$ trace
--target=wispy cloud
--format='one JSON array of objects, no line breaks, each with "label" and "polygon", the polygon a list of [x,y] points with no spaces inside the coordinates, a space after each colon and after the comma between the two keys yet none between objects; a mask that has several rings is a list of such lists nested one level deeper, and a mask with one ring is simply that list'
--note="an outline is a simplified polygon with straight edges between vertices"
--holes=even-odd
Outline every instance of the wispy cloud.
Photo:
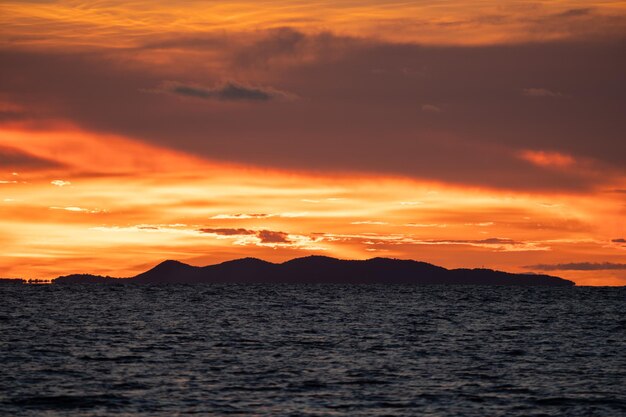
[{"label": "wispy cloud", "polygon": [[488,249],[499,252],[545,251],[551,249],[540,242],[527,242],[504,238],[468,239],[421,239],[413,236],[401,234],[382,234],[372,233],[350,234],[335,234],[329,233],[323,235],[327,241],[359,242],[368,245],[463,245]]},{"label": "wispy cloud", "polygon": [[187,84],[175,81],[168,81],[161,84],[160,87],[154,90],[150,90],[147,92],[159,92],[172,94],[180,96],[209,100],[228,101],[257,101],[264,102],[274,100],[291,100],[295,98],[295,95],[287,92],[278,90],[271,87],[259,87],[231,81],[211,87],[206,87],[193,84]]},{"label": "wispy cloud", "polygon": [[556,18],[572,18],[586,16],[590,15],[593,11],[593,9],[591,8],[574,8],[552,15],[552,16]]},{"label": "wispy cloud", "polygon": [[255,235],[258,233],[255,231],[242,228],[204,228],[199,230],[199,231],[203,233],[219,235],[226,236],[234,236],[251,235]]},{"label": "wispy cloud", "polygon": [[487,227],[492,226],[496,223],[493,222],[481,222],[477,223],[466,223],[463,225],[468,226]]},{"label": "wispy cloud", "polygon": [[425,112],[435,113],[439,113],[443,110],[439,107],[435,105],[431,104],[424,104],[421,106],[421,110]]},{"label": "wispy cloud", "polygon": [[563,97],[562,93],[543,88],[526,88],[522,90],[522,95],[528,97],[541,97],[556,98]]},{"label": "wispy cloud", "polygon": [[274,217],[274,214],[258,213],[249,214],[241,213],[236,214],[218,214],[211,217],[211,219],[252,219],[265,218]]},{"label": "wispy cloud", "polygon": [[576,164],[576,160],[571,156],[563,153],[544,151],[526,150],[519,153],[519,157],[524,160],[541,167],[560,168],[560,169],[570,167]]},{"label": "wispy cloud", "polygon": [[409,227],[428,228],[446,228],[448,224],[428,223],[407,223],[403,225]]},{"label": "wispy cloud", "polygon": [[62,210],[72,212],[77,212],[94,214],[106,212],[104,210],[96,209],[89,209],[80,207],[72,206],[65,207],[51,206],[53,207],[48,207],[52,210]]},{"label": "wispy cloud", "polygon": [[218,220],[236,220],[259,219],[263,219],[276,217],[287,218],[291,218],[304,217],[309,214],[306,212],[287,212],[283,213],[247,213],[225,214],[218,214],[211,217],[209,219]]},{"label": "wispy cloud", "polygon": [[[56,162],[39,157],[23,150],[17,149],[10,146],[4,146],[0,145],[0,168],[24,169],[40,169],[58,167]],[[1,117],[0,118],[0,122],[2,122]]]},{"label": "wispy cloud", "polygon": [[533,270],[548,271],[583,271],[606,270],[626,270],[626,263],[617,263],[605,262],[601,263],[585,262],[580,262],[578,263],[545,264],[540,264],[524,266],[525,269]]}]

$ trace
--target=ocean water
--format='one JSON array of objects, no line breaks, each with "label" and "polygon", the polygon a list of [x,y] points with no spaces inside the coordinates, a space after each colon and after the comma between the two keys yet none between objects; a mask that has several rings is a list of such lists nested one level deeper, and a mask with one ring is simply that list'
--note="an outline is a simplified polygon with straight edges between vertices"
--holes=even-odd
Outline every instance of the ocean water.
[{"label": "ocean water", "polygon": [[626,408],[626,288],[544,288],[500,287],[283,285],[112,286],[92,285],[62,286],[0,286],[0,416],[181,416],[185,415],[300,416],[625,416]]}]

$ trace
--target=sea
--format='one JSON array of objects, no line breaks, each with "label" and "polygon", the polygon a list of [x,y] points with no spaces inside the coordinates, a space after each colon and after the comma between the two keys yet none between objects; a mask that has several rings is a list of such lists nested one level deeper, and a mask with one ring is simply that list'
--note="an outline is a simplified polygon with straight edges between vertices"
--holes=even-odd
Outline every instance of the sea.
[{"label": "sea", "polygon": [[569,416],[626,416],[626,288],[590,287],[388,286],[370,285],[6,285],[0,286],[0,416],[340,416]]}]

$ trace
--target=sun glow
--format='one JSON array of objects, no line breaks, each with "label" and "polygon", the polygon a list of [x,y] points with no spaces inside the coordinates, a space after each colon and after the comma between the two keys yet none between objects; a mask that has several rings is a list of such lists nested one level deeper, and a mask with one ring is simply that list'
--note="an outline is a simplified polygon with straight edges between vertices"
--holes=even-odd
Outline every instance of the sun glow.
[{"label": "sun glow", "polygon": [[[118,137],[104,137],[74,129],[41,132],[16,129],[0,130],[0,146],[12,146],[47,160],[54,158],[58,166],[3,175],[20,180],[2,184],[0,240],[5,248],[1,275],[51,278],[63,272],[84,271],[120,276],[136,274],[160,259],[173,257],[196,264],[207,264],[247,255],[278,261],[309,254],[321,254],[360,259],[375,256],[415,258],[451,267],[491,265],[509,270],[521,270],[521,254],[543,263],[583,249],[604,256],[612,252],[615,260],[624,255],[625,246],[610,241],[617,232],[605,220],[612,218],[617,226],[619,213],[597,212],[597,200],[565,195],[537,195],[455,187],[440,183],[358,175],[326,176],[214,163]],[[621,281],[604,276],[602,283],[609,284]]]}]

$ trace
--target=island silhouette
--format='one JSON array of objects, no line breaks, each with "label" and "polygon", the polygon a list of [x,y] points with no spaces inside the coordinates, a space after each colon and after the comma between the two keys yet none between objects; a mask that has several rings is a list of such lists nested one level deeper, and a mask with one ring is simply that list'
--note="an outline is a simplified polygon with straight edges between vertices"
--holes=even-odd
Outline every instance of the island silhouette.
[{"label": "island silhouette", "polygon": [[366,260],[344,260],[323,256],[309,256],[294,259],[281,263],[273,263],[255,258],[244,258],[202,267],[193,266],[174,260],[167,260],[147,271],[130,278],[117,278],[87,274],[77,274],[58,277],[53,280],[53,284],[72,284],[91,283],[114,284],[198,284],[205,283],[276,284],[366,284],[475,285],[574,286],[574,282],[554,276],[535,274],[517,274],[488,269],[448,269],[420,261],[383,258],[374,258]]}]

